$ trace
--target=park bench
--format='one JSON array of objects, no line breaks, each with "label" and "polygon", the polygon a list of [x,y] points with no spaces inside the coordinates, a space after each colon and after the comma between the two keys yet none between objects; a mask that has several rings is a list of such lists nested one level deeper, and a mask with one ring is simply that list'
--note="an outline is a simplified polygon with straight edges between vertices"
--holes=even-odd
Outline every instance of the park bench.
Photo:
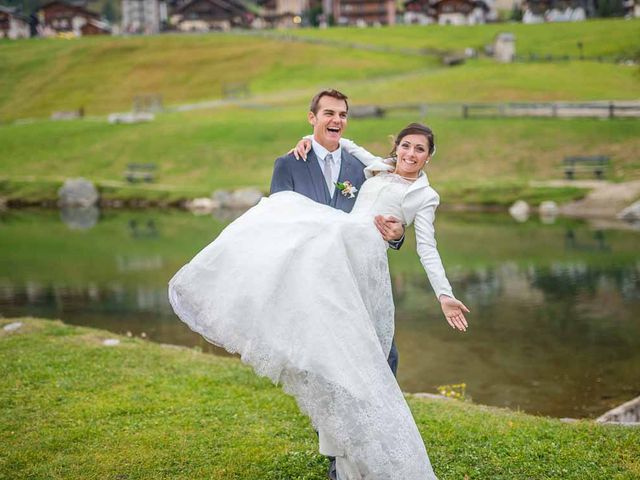
[{"label": "park bench", "polygon": [[572,180],[577,172],[591,172],[599,179],[604,179],[604,173],[609,164],[609,157],[599,155],[597,156],[573,156],[564,158],[564,173],[567,179]]},{"label": "park bench", "polygon": [[127,165],[127,169],[125,173],[125,178],[129,183],[144,182],[153,182],[156,168],[156,166],[154,163],[131,163]]}]

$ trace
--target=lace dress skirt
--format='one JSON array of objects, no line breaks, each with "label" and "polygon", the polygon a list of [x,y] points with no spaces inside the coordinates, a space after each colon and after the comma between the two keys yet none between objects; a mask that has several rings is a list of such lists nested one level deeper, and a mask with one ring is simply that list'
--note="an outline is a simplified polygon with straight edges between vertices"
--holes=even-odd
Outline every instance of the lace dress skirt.
[{"label": "lace dress skirt", "polygon": [[320,434],[325,453],[340,456],[348,479],[418,480],[435,478],[422,440],[405,400],[387,363],[393,333],[394,310],[385,244],[373,223],[371,216],[350,214],[322,205],[294,192],[281,192],[265,199],[231,224],[172,278],[169,285],[169,296],[173,309],[182,321],[210,342],[237,354],[260,375],[267,376],[295,398],[301,410],[308,415]]}]

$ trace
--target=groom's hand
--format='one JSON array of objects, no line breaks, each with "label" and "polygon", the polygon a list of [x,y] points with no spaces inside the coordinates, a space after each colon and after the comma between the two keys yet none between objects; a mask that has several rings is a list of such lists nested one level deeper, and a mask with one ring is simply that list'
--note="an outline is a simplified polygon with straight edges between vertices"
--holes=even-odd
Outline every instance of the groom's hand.
[{"label": "groom's hand", "polygon": [[385,216],[379,215],[375,217],[375,224],[382,235],[385,241],[399,241],[404,235],[404,226],[400,220],[392,216]]}]

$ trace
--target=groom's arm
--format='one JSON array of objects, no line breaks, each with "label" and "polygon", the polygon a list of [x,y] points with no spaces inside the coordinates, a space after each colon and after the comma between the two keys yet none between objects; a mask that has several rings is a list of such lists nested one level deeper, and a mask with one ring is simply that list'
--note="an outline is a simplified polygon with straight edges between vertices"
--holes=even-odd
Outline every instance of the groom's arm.
[{"label": "groom's arm", "polygon": [[375,216],[375,224],[382,236],[388,243],[391,249],[398,250],[402,247],[405,237],[405,227],[399,220],[392,216],[386,217],[381,215]]},{"label": "groom's arm", "polygon": [[282,191],[293,191],[294,189],[293,177],[291,172],[289,163],[292,159],[288,158],[292,155],[287,155],[276,159],[273,172],[270,190],[270,195]]}]

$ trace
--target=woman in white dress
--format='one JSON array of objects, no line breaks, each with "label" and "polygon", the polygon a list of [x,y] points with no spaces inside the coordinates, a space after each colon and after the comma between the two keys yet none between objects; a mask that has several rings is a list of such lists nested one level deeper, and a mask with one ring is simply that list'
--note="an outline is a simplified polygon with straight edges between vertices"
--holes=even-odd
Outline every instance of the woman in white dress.
[{"label": "woman in white dress", "polygon": [[318,203],[290,190],[270,195],[235,221],[176,274],[169,283],[169,299],[179,318],[209,341],[241,356],[241,360],[294,396],[319,433],[321,454],[335,456],[339,480],[417,480],[436,479],[421,437],[401,391],[386,361],[394,333],[394,309],[386,251],[387,245],[372,222],[376,215],[393,215],[408,225],[414,222],[419,256],[451,327],[466,330],[465,306],[454,297],[436,248],[433,221],[439,198],[422,170],[435,150],[431,129],[413,123],[399,133],[394,151],[397,161],[394,167],[347,140],[341,140],[342,146],[366,165],[364,182],[350,214]]}]

